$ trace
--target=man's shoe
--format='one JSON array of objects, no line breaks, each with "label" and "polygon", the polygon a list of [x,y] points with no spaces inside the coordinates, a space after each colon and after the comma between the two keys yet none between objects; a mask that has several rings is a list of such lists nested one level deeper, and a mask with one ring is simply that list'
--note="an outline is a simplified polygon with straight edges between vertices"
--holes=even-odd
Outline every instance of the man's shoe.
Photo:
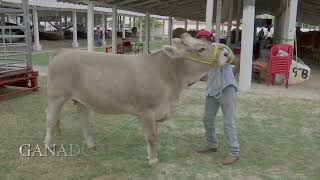
[{"label": "man's shoe", "polygon": [[236,162],[240,157],[238,156],[229,155],[223,162],[223,165],[230,165]]},{"label": "man's shoe", "polygon": [[206,153],[215,152],[217,151],[217,148],[210,148],[206,146],[206,147],[200,150],[196,151],[198,153],[204,153],[202,154]]}]

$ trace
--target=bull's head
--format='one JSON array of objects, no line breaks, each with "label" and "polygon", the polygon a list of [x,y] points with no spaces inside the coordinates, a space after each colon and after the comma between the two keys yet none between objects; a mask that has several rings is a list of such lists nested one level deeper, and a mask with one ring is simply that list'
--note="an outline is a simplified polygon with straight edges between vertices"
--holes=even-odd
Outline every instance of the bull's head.
[{"label": "bull's head", "polygon": [[183,33],[180,38],[176,38],[172,39],[172,46],[164,46],[163,49],[166,54],[172,58],[186,58],[190,60],[196,61],[199,63],[207,64],[213,66],[221,66],[227,63],[231,64],[234,60],[234,56],[232,51],[227,46],[223,45],[219,45],[215,46],[209,45],[202,41],[194,38],[189,34],[187,33]]}]

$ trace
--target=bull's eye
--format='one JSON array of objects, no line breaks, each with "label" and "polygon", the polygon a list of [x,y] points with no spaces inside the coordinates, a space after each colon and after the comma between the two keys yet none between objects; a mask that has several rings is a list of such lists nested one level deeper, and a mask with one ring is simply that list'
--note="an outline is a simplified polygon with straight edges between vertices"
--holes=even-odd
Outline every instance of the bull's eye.
[{"label": "bull's eye", "polygon": [[198,50],[198,52],[202,52],[206,50],[203,46],[202,48]]}]

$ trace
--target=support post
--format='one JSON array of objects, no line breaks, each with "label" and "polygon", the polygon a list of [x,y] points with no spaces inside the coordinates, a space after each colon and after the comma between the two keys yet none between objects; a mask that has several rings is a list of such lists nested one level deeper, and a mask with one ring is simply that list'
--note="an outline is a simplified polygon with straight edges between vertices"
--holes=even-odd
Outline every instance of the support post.
[{"label": "support post", "polygon": [[64,24],[66,28],[68,25],[68,18],[67,14],[65,14],[64,19]]},{"label": "support post", "polygon": [[38,24],[39,26],[38,17],[38,13],[36,7],[34,7],[33,10],[33,22],[34,38],[34,44],[33,49],[36,51],[41,51],[42,49],[42,47],[39,40],[39,31]]},{"label": "support post", "polygon": [[220,43],[220,38],[221,34],[220,36],[221,28],[221,14],[222,4],[222,0],[217,0],[217,4],[216,17],[216,24],[215,37],[215,41],[216,43]]},{"label": "support post", "polygon": [[166,39],[165,38],[165,20],[163,18],[163,22],[162,25],[163,23],[162,28],[162,40]]},{"label": "support post", "polygon": [[136,17],[133,17],[133,27],[137,26],[136,25]]},{"label": "support post", "polygon": [[169,16],[168,25],[168,35],[169,45],[173,44],[172,43],[172,27],[173,29],[172,25],[173,27],[172,20],[172,16]]},{"label": "support post", "polygon": [[230,4],[229,5],[228,16],[228,20],[227,35],[227,45],[230,46],[231,42],[231,36],[232,24],[233,16],[232,18],[233,14],[233,0],[229,0]]},{"label": "support post", "polygon": [[118,28],[117,24],[118,20],[117,15],[117,7],[118,6],[114,5],[112,7],[112,53],[116,54],[117,52],[117,26]]},{"label": "support post", "polygon": [[77,17],[76,10],[73,10],[72,14],[73,28],[73,40],[72,47],[76,48],[80,46],[79,45],[77,38]]},{"label": "support post", "polygon": [[184,29],[187,30],[189,29],[187,29],[188,27],[188,22],[187,18],[184,22]]},{"label": "support post", "polygon": [[106,19],[104,14],[102,14],[101,19],[102,33],[102,42],[103,46],[106,46],[106,39],[105,35],[106,27]]},{"label": "support post", "polygon": [[152,31],[151,36],[151,40],[154,41],[155,39],[155,25],[153,22],[151,28],[152,28],[151,31]]},{"label": "support post", "polygon": [[199,29],[199,21],[196,21],[196,31],[200,30]]},{"label": "support post", "polygon": [[255,0],[244,0],[243,13],[243,27],[242,31],[246,33],[242,33],[241,51],[240,68],[239,86],[239,90],[245,92],[245,91],[249,91],[251,88],[252,63],[253,45],[254,22],[255,18]]},{"label": "support post", "polygon": [[212,32],[212,28],[213,16],[214,0],[207,0],[206,9],[206,30]]},{"label": "support post", "polygon": [[148,12],[146,12],[145,17],[145,35],[144,50],[144,54],[148,54],[149,52],[149,48],[150,32],[150,13]]},{"label": "support post", "polygon": [[5,26],[5,15],[6,14],[2,13],[0,19],[1,17],[1,26]]},{"label": "support post", "polygon": [[240,18],[238,18],[237,21],[236,29],[235,36],[235,44],[238,44],[240,40]]},{"label": "support post", "polygon": [[122,38],[125,38],[126,37],[125,32],[125,16],[122,16]]},{"label": "support post", "polygon": [[284,28],[283,35],[283,39],[282,43],[284,43],[294,45],[294,39],[296,31],[295,29],[296,27],[297,9],[298,5],[298,0],[290,0],[292,1],[287,1],[287,4],[285,12]]},{"label": "support post", "polygon": [[94,35],[94,3],[92,1],[88,1],[87,18],[87,43],[88,51],[94,51],[94,37],[93,39]]},{"label": "support post", "polygon": [[140,22],[139,35],[139,42],[143,43],[141,42],[143,42],[142,38],[143,28],[143,19],[144,18],[140,17]]},{"label": "support post", "polygon": [[[23,22],[22,22],[25,29],[25,32],[30,32],[30,26],[29,9],[29,4],[28,6],[29,1],[27,0],[25,0],[21,2],[22,7],[23,11]],[[32,65],[31,60],[31,48],[32,44],[31,39],[31,34],[29,33],[28,33],[25,35],[26,51],[27,56],[26,57],[28,61],[27,60],[27,65],[30,66]],[[3,23],[5,22],[3,21],[2,21]],[[4,21],[4,18],[3,19]]]},{"label": "support post", "polygon": [[241,24],[240,20],[241,12],[241,8],[242,4],[241,1],[237,1],[237,22],[236,29],[235,38],[235,42],[237,45],[240,41],[240,22]]},{"label": "support post", "polygon": [[62,17],[62,14],[60,10],[58,15],[59,19],[59,29],[60,27],[59,32],[59,33],[62,38],[64,33],[63,32]]}]

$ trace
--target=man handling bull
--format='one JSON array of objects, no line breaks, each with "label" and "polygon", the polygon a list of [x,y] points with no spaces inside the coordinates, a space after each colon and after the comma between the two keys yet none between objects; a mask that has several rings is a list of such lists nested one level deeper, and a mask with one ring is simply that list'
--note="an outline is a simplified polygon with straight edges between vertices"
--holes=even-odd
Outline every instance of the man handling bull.
[{"label": "man handling bull", "polygon": [[[208,73],[207,88],[205,93],[206,95],[205,111],[203,121],[204,126],[205,130],[205,135],[207,143],[206,147],[196,152],[201,153],[205,153],[216,152],[218,148],[218,141],[216,133],[216,118],[220,106],[223,114],[223,123],[225,139],[229,147],[229,155],[223,162],[224,165],[229,165],[234,163],[239,159],[240,151],[236,130],[236,117],[237,95],[236,96],[237,88],[236,81],[233,72],[232,65],[227,64],[219,68],[211,69]],[[209,31],[202,30],[197,33],[197,38],[202,40],[207,43],[212,43],[212,35]],[[225,55],[227,56],[228,51],[225,49]]]}]

